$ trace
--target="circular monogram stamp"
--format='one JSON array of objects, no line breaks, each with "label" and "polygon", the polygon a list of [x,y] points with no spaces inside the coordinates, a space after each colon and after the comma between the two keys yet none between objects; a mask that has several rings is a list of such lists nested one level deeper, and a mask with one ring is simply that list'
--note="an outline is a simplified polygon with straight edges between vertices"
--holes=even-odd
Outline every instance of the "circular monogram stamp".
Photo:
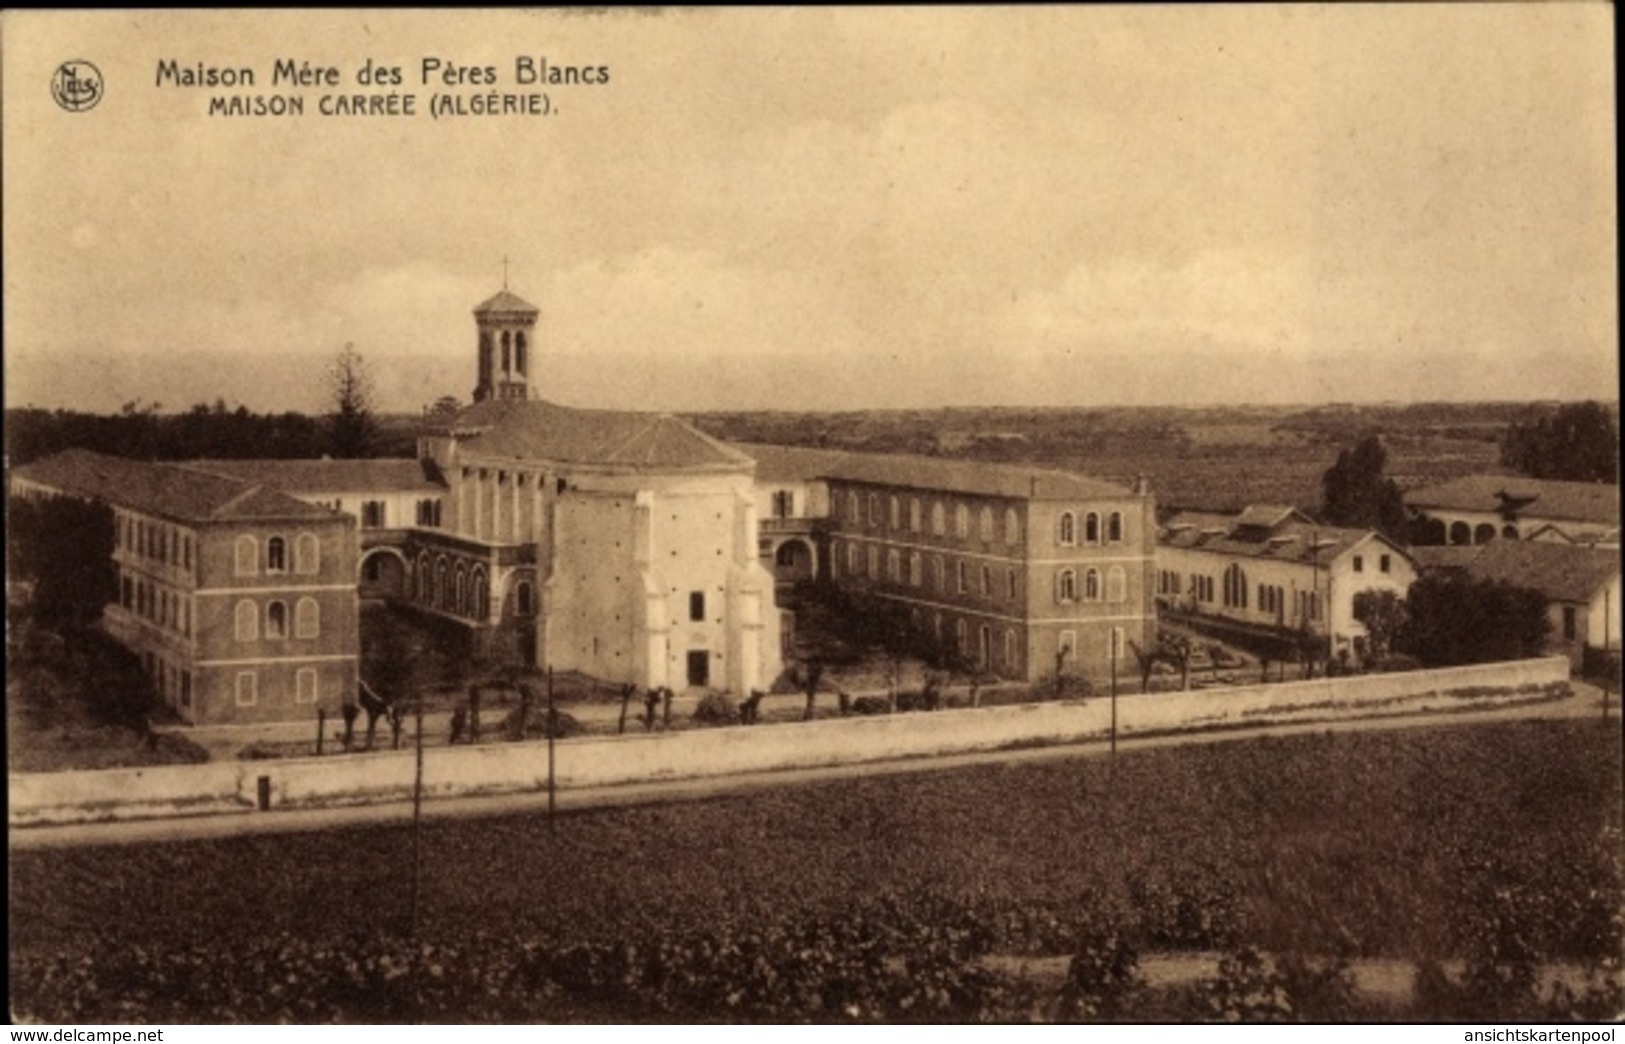
[{"label": "circular monogram stamp", "polygon": [[51,83],[51,93],[57,104],[66,111],[75,112],[89,111],[101,100],[104,90],[102,75],[96,65],[84,60],[69,60],[60,64],[54,72]]}]

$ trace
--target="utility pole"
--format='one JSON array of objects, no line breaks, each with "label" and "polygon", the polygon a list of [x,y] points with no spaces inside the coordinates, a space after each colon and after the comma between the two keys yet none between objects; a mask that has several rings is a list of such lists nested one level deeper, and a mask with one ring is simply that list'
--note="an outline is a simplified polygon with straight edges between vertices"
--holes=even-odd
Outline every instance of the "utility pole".
[{"label": "utility pole", "polygon": [[413,796],[413,870],[411,900],[411,935],[416,937],[419,918],[422,869],[421,848],[421,806],[423,771],[423,698],[420,692],[415,704],[416,744]]},{"label": "utility pole", "polygon": [[557,719],[555,709],[553,675],[553,669],[549,665],[547,677],[548,710],[547,717],[548,783],[548,826],[551,834],[555,828],[556,777],[555,772],[555,736],[557,729]]},{"label": "utility pole", "polygon": [[1110,688],[1111,710],[1110,743],[1110,752],[1114,765],[1117,746],[1117,675],[1118,629],[1114,627],[1109,630],[1110,660]]}]

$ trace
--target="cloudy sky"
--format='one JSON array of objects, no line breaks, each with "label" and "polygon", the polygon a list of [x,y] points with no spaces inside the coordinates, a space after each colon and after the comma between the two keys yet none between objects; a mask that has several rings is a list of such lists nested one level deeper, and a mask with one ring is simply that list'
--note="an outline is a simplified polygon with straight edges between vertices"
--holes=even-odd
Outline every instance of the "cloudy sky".
[{"label": "cloudy sky", "polygon": [[[4,17],[4,267],[6,403],[109,408],[137,399],[177,408],[218,395],[259,408],[320,408],[322,361],[352,341],[373,368],[383,406],[410,410],[444,393],[466,398],[474,380],[471,307],[503,283],[540,306],[544,396],[579,405],[669,409],[1346,401],[1613,396],[1618,329],[1611,11],[1603,4],[1477,6],[620,11],[612,13],[5,13]],[[526,93],[513,72],[517,58],[610,68],[608,85],[548,87],[554,115],[429,119],[422,60],[496,68],[499,93]],[[322,94],[359,92],[354,75],[367,59],[400,68],[420,111],[412,118],[321,116]],[[66,113],[51,100],[52,72],[69,57],[95,62],[107,89],[94,110]],[[255,69],[257,85],[235,91],[156,85],[162,60]],[[304,117],[209,117],[209,98],[243,92],[304,95]],[[344,86],[288,91],[269,82],[278,58],[339,67]]]}]

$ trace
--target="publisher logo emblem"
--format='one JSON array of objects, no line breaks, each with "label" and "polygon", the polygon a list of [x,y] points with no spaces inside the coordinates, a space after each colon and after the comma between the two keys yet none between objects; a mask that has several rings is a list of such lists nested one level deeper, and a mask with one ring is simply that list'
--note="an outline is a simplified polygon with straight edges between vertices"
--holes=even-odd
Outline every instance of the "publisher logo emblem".
[{"label": "publisher logo emblem", "polygon": [[52,77],[51,90],[53,98],[60,107],[72,113],[90,110],[101,100],[104,89],[102,75],[95,65],[85,60],[70,60],[59,65]]}]

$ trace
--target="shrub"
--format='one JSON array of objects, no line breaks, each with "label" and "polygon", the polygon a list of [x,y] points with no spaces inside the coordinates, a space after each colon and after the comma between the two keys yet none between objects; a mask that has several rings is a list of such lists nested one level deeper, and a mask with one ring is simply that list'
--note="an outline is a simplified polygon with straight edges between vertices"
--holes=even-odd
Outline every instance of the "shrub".
[{"label": "shrub", "polygon": [[714,726],[737,724],[739,720],[738,710],[733,700],[724,693],[707,693],[699,702],[692,716],[696,722],[703,725]]}]

